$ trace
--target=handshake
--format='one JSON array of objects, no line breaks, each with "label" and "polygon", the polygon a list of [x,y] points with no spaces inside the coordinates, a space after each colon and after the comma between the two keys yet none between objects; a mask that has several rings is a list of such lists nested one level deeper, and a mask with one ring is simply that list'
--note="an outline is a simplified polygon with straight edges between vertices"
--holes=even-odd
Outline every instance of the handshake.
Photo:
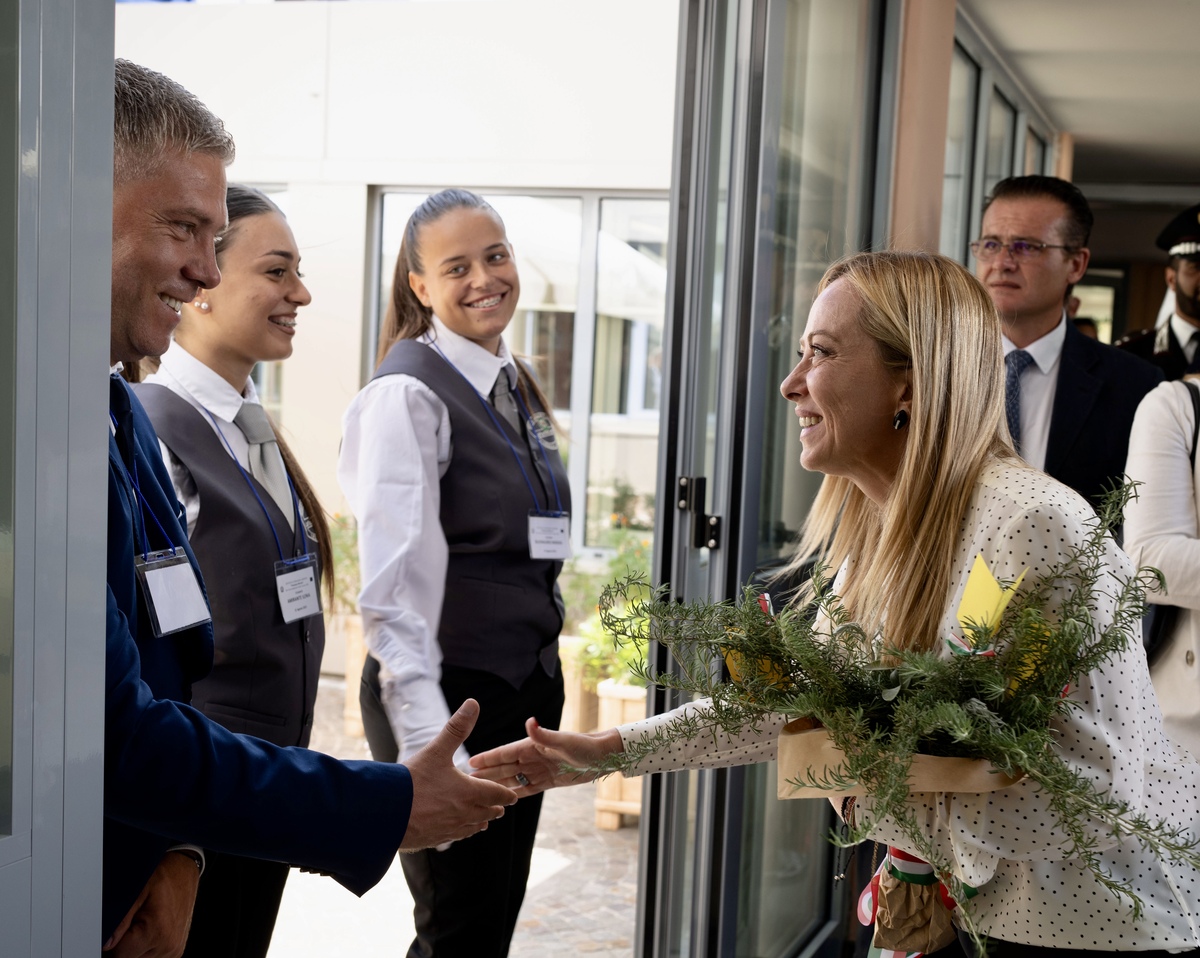
[{"label": "handshake", "polygon": [[468,698],[436,736],[405,763],[412,780],[413,798],[407,829],[400,847],[402,851],[414,851],[464,839],[486,829],[489,822],[502,816],[506,807],[516,803],[518,796],[513,790],[497,783],[463,774],[454,764],[455,753],[472,731],[480,711],[478,702]]}]

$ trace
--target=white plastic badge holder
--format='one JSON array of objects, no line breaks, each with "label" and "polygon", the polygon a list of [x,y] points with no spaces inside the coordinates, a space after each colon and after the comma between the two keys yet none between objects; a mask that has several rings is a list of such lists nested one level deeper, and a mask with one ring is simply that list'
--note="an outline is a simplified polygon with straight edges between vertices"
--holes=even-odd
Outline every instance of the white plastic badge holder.
[{"label": "white plastic badge holder", "polygon": [[134,556],[135,569],[146,603],[155,637],[162,637],[210,621],[210,612],[195,572],[183,549],[172,549]]},{"label": "white plastic badge holder", "polygon": [[532,510],[529,514],[529,536],[530,558],[563,560],[571,557],[572,553],[570,541],[570,517],[568,513],[541,513]]},{"label": "white plastic badge holder", "polygon": [[315,556],[307,555],[298,559],[275,562],[275,573],[279,602],[284,621],[289,624],[321,612],[320,594],[317,578],[317,562]]}]

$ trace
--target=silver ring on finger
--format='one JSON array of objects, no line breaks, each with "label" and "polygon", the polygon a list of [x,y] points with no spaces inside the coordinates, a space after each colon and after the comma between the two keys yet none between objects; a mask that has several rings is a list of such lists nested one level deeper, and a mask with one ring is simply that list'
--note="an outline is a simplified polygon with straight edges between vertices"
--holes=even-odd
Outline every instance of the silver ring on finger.
[{"label": "silver ring on finger", "polygon": [[530,780],[522,773],[518,772],[515,776],[515,779],[519,786],[526,787],[530,785]]}]

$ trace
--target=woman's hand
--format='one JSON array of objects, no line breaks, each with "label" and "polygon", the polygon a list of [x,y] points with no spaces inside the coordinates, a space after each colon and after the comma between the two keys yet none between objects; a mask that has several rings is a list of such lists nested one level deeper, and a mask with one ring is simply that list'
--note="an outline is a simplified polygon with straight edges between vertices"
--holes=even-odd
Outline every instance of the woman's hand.
[{"label": "woman's hand", "polygon": [[543,729],[533,717],[526,721],[528,738],[475,755],[470,760],[474,775],[508,786],[520,797],[535,795],[550,788],[587,782],[597,777],[592,773],[564,770],[563,765],[579,768],[593,765],[608,755],[623,751],[623,744],[616,728],[594,733],[575,733]]}]

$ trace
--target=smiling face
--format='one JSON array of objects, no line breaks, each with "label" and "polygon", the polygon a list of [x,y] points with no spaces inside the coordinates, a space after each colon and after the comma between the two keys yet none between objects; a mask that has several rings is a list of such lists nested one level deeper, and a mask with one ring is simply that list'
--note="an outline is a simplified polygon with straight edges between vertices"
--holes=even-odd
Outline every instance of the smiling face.
[{"label": "smiling face", "polygon": [[883,502],[896,476],[906,440],[907,428],[896,430],[892,424],[897,411],[911,409],[908,375],[890,369],[883,363],[878,344],[866,334],[859,319],[861,304],[857,296],[841,279],[827,286],[813,305],[802,341],[800,361],[781,385],[783,397],[793,403],[801,428],[801,464],[809,470],[850,479],[873,501]]},{"label": "smiling face", "polygon": [[167,350],[172,332],[180,320],[180,304],[192,300],[199,288],[213,288],[221,281],[215,257],[215,239],[225,224],[225,165],[220,157],[197,153],[165,156],[154,173],[114,182],[113,205],[113,244],[110,361],[132,363],[146,356],[158,356]]},{"label": "smiling face", "polygon": [[240,391],[255,363],[285,359],[292,354],[298,309],[312,302],[299,270],[300,254],[290,227],[282,215],[273,211],[243,217],[233,222],[222,243],[219,259],[222,278],[220,286],[199,296],[208,309],[200,309],[189,302],[184,309],[186,321],[176,336],[183,347],[222,375]]},{"label": "smiling face", "polygon": [[[1067,288],[1082,279],[1089,259],[1089,250],[1046,249],[1019,260],[1006,249],[990,261],[977,261],[976,274],[990,295],[1001,317],[1005,333],[1019,348],[1028,345],[1051,331],[1061,319]],[[984,213],[981,230],[982,238],[1007,244],[1017,239],[1055,245],[1064,245],[1069,211],[1064,202],[1049,196],[997,198]]]},{"label": "smiling face", "polygon": [[515,310],[520,290],[513,252],[500,219],[490,209],[460,208],[451,211],[418,230],[419,258],[424,271],[409,273],[409,284],[419,301],[434,312],[450,330],[473,341],[494,354]]}]

